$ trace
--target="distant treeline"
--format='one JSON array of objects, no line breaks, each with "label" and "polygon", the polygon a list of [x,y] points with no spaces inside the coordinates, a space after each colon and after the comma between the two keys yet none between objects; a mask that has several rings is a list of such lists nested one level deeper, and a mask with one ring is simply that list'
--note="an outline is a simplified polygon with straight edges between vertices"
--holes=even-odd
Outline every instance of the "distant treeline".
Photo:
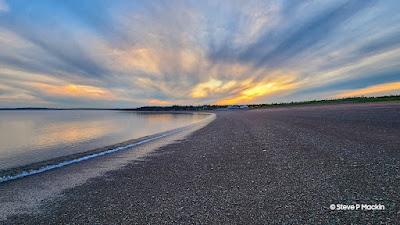
[{"label": "distant treeline", "polygon": [[396,101],[400,101],[400,95],[389,95],[391,96],[370,97],[353,97],[337,99],[319,100],[304,101],[294,102],[282,103],[260,104],[254,104],[248,105],[250,109],[251,108],[258,108],[271,107],[278,106],[297,105],[301,105],[318,104],[322,104],[343,103],[362,103],[377,102]]},{"label": "distant treeline", "polygon": [[[15,108],[0,108],[0,110],[115,110],[138,111],[199,111],[222,110],[227,109],[228,105],[207,105],[195,106],[189,105],[185,106],[177,105],[171,106],[147,106],[136,108],[38,108],[33,107]],[[295,102],[281,103],[259,104],[253,104],[247,105],[250,109],[263,108],[282,106],[320,104],[346,103],[362,103],[375,102],[396,101],[400,101],[400,95],[389,95],[391,96],[371,97],[356,97],[336,99],[320,100],[305,101]]]},{"label": "distant treeline", "polygon": [[194,106],[190,106],[192,105],[186,106],[175,105],[173,106],[146,106],[134,109],[132,110],[139,111],[197,111],[212,110],[223,109],[227,107],[228,106],[218,105],[208,105]]},{"label": "distant treeline", "polygon": [[[390,95],[392,96],[368,97],[356,97],[336,99],[322,100],[318,100],[295,102],[281,103],[259,104],[253,104],[247,105],[251,109],[260,108],[264,108],[282,106],[300,105],[321,104],[344,103],[364,103],[373,102],[396,101],[400,101],[400,95]],[[173,106],[147,106],[134,109],[132,110],[141,111],[192,111],[213,110],[217,110],[226,109],[229,105],[212,105],[190,106],[183,106],[175,105]]]},{"label": "distant treeline", "polygon": [[0,110],[65,110],[63,111],[68,110],[119,110],[119,108],[55,108],[37,107],[21,107],[17,108],[0,108]]}]

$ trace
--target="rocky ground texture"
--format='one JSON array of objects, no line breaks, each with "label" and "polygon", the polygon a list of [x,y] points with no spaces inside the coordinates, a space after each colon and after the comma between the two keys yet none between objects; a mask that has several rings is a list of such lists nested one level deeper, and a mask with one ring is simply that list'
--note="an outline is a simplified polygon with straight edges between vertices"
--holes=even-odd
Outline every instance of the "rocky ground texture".
[{"label": "rocky ground texture", "polygon": [[[204,128],[197,131],[184,140],[163,147],[141,161],[133,162],[124,168],[90,180],[85,184],[66,191],[62,197],[43,204],[41,214],[15,216],[7,219],[6,224],[220,224],[347,224],[386,223],[395,224],[400,222],[400,104],[393,103],[379,104],[364,104],[330,105],[239,111],[223,111],[217,113],[217,119]],[[342,211],[329,209],[331,204],[383,204],[386,210],[367,211],[363,210]]]}]

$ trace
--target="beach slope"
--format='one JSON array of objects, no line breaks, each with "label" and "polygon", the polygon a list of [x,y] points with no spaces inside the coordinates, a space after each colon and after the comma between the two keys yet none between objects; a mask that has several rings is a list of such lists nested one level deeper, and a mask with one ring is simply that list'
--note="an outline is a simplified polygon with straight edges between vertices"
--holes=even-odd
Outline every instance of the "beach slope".
[{"label": "beach slope", "polygon": [[[278,108],[242,111],[223,111],[217,113],[217,118],[207,126],[197,131],[183,140],[163,147],[141,161],[110,172],[64,192],[63,196],[43,205],[40,214],[23,214],[9,218],[7,224],[187,224],[191,223],[206,224],[236,223],[247,224],[255,223],[262,224],[334,224],[377,222],[395,223],[400,221],[400,103],[375,103]],[[349,204],[380,204],[385,206],[385,210],[331,210],[331,204]]]}]

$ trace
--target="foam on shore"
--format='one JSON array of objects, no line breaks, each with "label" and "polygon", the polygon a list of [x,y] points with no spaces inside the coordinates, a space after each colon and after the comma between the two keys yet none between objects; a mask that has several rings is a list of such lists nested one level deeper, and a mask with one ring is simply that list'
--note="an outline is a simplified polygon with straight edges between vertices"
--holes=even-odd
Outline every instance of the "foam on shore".
[{"label": "foam on shore", "polygon": [[2,183],[30,176],[52,170],[73,164],[92,159],[98,157],[121,151],[129,149],[149,142],[181,132],[192,127],[197,124],[205,122],[215,118],[215,114],[210,114],[210,116],[204,119],[183,127],[174,129],[169,131],[149,136],[149,137],[143,140],[123,146],[121,146],[100,152],[89,154],[85,156],[80,157],[59,162],[60,163],[50,164],[36,169],[32,169],[19,172],[15,174],[9,175],[5,175],[0,177],[0,183]]}]

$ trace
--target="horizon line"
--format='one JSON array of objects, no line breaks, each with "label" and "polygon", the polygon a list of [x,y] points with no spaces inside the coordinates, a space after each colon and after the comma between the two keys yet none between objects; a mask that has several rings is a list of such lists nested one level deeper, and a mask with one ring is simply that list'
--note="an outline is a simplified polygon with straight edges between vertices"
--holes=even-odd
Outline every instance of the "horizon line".
[{"label": "horizon line", "polygon": [[385,95],[381,96],[369,96],[348,97],[342,98],[322,99],[318,99],[302,101],[279,102],[273,103],[265,103],[243,104],[228,104],[224,105],[214,104],[192,105],[169,105],[161,106],[163,105],[147,106],[142,106],[129,108],[123,107],[108,108],[94,107],[64,107],[36,107],[32,106],[22,107],[10,107],[0,108],[0,110],[137,110],[143,108],[160,108],[183,107],[202,107],[206,106],[219,107],[225,107],[235,105],[245,105],[250,106],[265,105],[263,106],[272,105],[277,105],[309,103],[315,102],[334,101],[348,100],[361,99],[372,99],[400,97],[400,95]]}]

